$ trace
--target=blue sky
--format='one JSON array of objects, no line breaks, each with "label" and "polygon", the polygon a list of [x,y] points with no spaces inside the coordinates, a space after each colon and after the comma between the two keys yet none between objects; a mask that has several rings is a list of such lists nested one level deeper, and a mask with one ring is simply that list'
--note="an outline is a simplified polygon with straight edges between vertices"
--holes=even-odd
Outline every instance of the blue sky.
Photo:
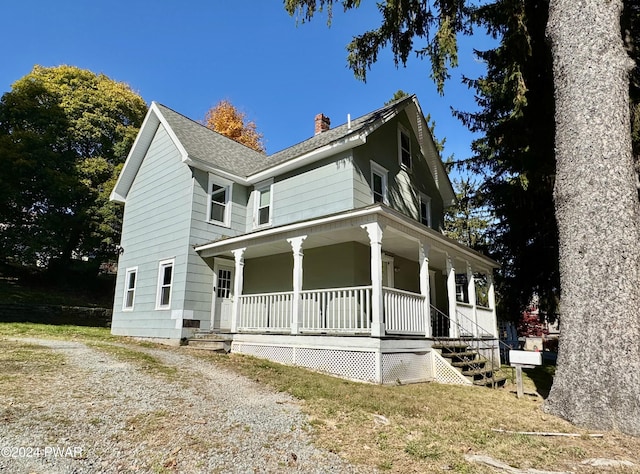
[{"label": "blue sky", "polygon": [[467,111],[474,109],[473,93],[460,83],[461,74],[476,78],[483,73],[483,66],[473,56],[471,46],[485,50],[489,42],[483,37],[463,39],[460,57],[461,68],[454,70],[443,97],[439,96],[429,77],[429,63],[411,58],[407,68],[395,69],[390,52],[384,52],[369,73],[367,83],[356,80],[346,65],[346,46],[352,37],[380,24],[373,2],[345,15],[336,9],[331,27],[327,27],[325,15],[319,15],[310,23],[300,24],[285,12],[282,0],[191,0],[185,3],[174,0],[56,0],[22,0],[2,3],[0,13],[3,19],[0,42],[4,46],[0,71],[0,94],[9,91],[13,82],[30,72],[35,63],[44,66],[73,65],[125,82],[147,102],[157,101],[195,120],[202,120],[207,110],[221,99],[227,99],[253,120],[262,134],[269,154],[313,136],[313,118],[318,112],[329,116],[333,127],[346,122],[348,113],[354,118],[380,107],[399,89],[417,94],[424,113],[436,120],[436,134],[447,139],[444,156],[454,155],[458,160],[469,156],[472,136],[460,122],[451,116],[451,107]]}]

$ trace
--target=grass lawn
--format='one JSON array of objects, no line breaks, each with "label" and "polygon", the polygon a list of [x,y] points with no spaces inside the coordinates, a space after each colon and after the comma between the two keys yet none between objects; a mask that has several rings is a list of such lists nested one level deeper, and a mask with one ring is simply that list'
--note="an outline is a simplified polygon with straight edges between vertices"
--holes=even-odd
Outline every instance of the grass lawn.
[{"label": "grass lawn", "polygon": [[[543,399],[535,393],[547,391],[553,374],[550,367],[545,366],[525,373],[525,398],[517,400],[513,383],[498,390],[428,383],[399,386],[382,386],[351,382],[299,368],[286,366],[246,356],[214,354],[187,348],[170,348],[166,351],[182,351],[245,375],[253,380],[296,397],[309,418],[316,444],[337,453],[354,463],[375,467],[388,473],[426,473],[447,471],[461,473],[493,473],[494,469],[466,461],[465,454],[486,455],[520,469],[532,468],[550,471],[569,471],[587,474],[605,472],[625,473],[640,472],[640,439],[605,431],[603,438],[589,438],[588,432],[541,411]],[[109,347],[127,340],[109,335],[108,329],[79,327],[0,323],[0,345],[10,337],[48,337],[84,340],[97,349],[106,350],[116,357],[152,366],[153,372],[170,380],[174,373],[152,364],[143,356],[135,354],[142,346],[130,340],[124,349]],[[0,360],[1,365],[12,364],[11,378],[21,370],[31,370],[27,361],[33,358],[33,370],[43,371],[44,356],[37,347],[13,343],[14,351],[5,351]],[[580,464],[588,458],[604,458],[636,462],[636,467],[605,470]],[[575,438],[531,436],[495,432],[496,428],[508,431],[578,433],[583,436]]]}]

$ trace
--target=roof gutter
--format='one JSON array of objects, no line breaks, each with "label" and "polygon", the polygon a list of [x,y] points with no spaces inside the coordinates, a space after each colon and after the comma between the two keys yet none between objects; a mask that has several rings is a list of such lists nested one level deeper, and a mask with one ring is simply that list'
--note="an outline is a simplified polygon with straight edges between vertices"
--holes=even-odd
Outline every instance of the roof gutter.
[{"label": "roof gutter", "polygon": [[265,180],[299,168],[336,154],[356,147],[366,143],[366,135],[356,135],[346,138],[336,143],[331,143],[293,159],[284,162],[246,177],[240,176],[216,167],[197,159],[184,155],[182,161],[186,164],[205,171],[211,172],[245,186],[250,186]]}]

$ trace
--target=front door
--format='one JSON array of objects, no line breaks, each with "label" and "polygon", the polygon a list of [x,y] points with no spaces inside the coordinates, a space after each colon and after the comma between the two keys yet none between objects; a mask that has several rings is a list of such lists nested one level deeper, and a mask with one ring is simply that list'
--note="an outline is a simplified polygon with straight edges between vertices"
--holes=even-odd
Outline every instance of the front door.
[{"label": "front door", "polygon": [[227,331],[231,329],[231,318],[233,306],[233,301],[234,267],[229,264],[215,262],[214,267],[213,308],[212,329]]},{"label": "front door", "polygon": [[382,283],[383,287],[394,288],[394,260],[392,256],[383,253],[382,258]]}]

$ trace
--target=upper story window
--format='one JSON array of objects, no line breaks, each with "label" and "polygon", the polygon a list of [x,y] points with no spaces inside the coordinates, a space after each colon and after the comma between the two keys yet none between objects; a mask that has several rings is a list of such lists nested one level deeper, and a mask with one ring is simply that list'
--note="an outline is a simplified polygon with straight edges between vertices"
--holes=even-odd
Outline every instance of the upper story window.
[{"label": "upper story window", "polygon": [[388,204],[387,189],[388,171],[384,168],[375,162],[371,160],[371,184],[373,199],[373,203],[381,203]]},{"label": "upper story window", "polygon": [[407,169],[411,169],[412,165],[411,142],[411,138],[409,132],[402,125],[398,125],[398,155],[399,163],[402,167]]},{"label": "upper story window", "polygon": [[431,212],[431,198],[421,192],[420,197],[420,222],[427,227],[431,227],[432,223]]},{"label": "upper story window", "polygon": [[254,222],[256,227],[270,225],[272,217],[272,182],[257,185],[255,191],[255,209]]},{"label": "upper story window", "polygon": [[230,218],[231,194],[232,186],[230,182],[209,174],[209,185],[208,194],[209,198],[208,207],[208,220],[213,223],[228,226]]},{"label": "upper story window", "polygon": [[126,269],[125,280],[125,290],[123,302],[123,310],[133,310],[134,305],[135,293],[137,278],[137,267]]},{"label": "upper story window", "polygon": [[170,309],[173,278],[174,259],[170,260],[166,260],[159,263],[157,295],[156,309]]}]

